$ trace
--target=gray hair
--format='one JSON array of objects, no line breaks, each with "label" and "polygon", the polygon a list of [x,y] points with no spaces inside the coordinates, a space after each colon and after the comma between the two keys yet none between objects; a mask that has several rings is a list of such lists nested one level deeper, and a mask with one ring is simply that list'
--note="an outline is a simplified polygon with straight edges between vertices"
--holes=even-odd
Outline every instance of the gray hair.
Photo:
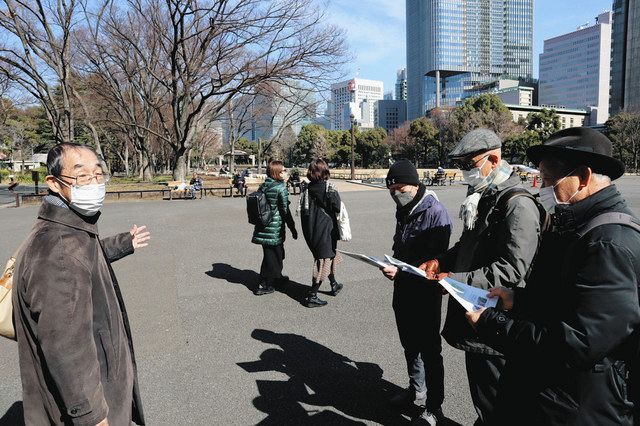
[{"label": "gray hair", "polygon": [[592,179],[597,183],[601,185],[607,186],[611,184],[611,180],[609,176],[601,174],[595,173],[592,174]]}]

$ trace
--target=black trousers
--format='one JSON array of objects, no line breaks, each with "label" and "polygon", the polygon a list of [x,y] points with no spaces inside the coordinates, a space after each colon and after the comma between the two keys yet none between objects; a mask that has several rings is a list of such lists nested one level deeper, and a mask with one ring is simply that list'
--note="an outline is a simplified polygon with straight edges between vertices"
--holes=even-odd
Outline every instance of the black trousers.
[{"label": "black trousers", "polygon": [[262,245],[263,251],[263,258],[260,271],[260,275],[262,279],[270,283],[282,277],[283,262],[285,257],[285,252],[283,244],[281,244],[276,246]]},{"label": "black trousers", "polygon": [[410,386],[417,392],[427,392],[426,408],[430,411],[434,411],[440,408],[444,399],[444,371],[440,331],[441,319],[441,306],[442,296],[437,286],[422,280],[416,281],[411,279],[405,280],[399,276],[394,284],[393,305],[400,340],[404,350]]},{"label": "black trousers", "polygon": [[495,405],[498,403],[497,398],[499,387],[500,376],[504,368],[506,361],[504,357],[500,356],[487,355],[479,353],[465,352],[465,361],[469,384],[470,392],[475,409],[478,415],[478,419],[475,423],[476,426],[485,425],[491,425],[495,424],[494,414],[495,412]]}]

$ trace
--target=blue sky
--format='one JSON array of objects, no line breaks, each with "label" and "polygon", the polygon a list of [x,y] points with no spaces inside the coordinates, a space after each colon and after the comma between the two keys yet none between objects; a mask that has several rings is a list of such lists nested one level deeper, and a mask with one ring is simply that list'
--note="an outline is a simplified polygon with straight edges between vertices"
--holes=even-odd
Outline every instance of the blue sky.
[{"label": "blue sky", "polygon": [[[359,71],[359,77],[384,81],[385,91],[393,90],[397,69],[404,67],[406,59],[405,38],[405,0],[330,0],[328,12],[328,20],[346,29],[348,41],[355,56],[353,65],[348,71],[349,77],[354,75]],[[543,40],[575,30],[581,24],[595,22],[595,18],[603,9],[611,10],[612,0],[535,0],[534,25],[534,77],[538,75],[538,55],[542,52]]]}]

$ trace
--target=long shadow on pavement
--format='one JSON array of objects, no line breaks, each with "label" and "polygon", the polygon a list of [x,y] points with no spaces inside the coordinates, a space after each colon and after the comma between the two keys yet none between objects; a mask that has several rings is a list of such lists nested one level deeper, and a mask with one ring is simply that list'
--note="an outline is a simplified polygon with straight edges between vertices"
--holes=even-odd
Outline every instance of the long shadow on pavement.
[{"label": "long shadow on pavement", "polygon": [[341,424],[348,425],[363,424],[362,421],[372,421],[383,424],[401,424],[409,422],[401,414],[390,409],[387,403],[390,396],[401,390],[401,388],[383,379],[383,370],[376,364],[365,362],[354,361],[300,335],[285,333],[276,333],[268,330],[256,329],[251,333],[254,339],[280,347],[266,349],[257,361],[237,363],[241,368],[250,373],[276,371],[287,375],[289,380],[256,380],[260,395],[253,400],[255,408],[269,415],[260,424],[264,425],[299,424]]},{"label": "long shadow on pavement", "polygon": [[[223,279],[231,283],[244,285],[249,291],[254,292],[258,285],[259,279],[259,274],[252,270],[242,270],[225,263],[214,263],[211,270],[206,272],[207,275],[213,278]],[[285,294],[294,300],[302,304],[306,297],[310,287],[289,279],[288,283],[276,287],[276,291]]]},{"label": "long shadow on pavement", "polygon": [[0,419],[0,426],[23,426],[24,424],[23,409],[23,405],[22,401],[14,402],[4,415]]}]

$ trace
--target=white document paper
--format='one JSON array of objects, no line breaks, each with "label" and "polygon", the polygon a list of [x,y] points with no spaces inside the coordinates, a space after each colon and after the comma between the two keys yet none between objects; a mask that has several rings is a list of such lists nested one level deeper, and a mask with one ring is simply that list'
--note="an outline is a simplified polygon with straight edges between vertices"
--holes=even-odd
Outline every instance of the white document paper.
[{"label": "white document paper", "polygon": [[426,279],[426,273],[420,269],[416,267],[405,262],[399,260],[385,254],[385,259],[388,263],[397,267],[404,272],[410,273],[421,277]]},{"label": "white document paper", "polygon": [[444,278],[438,282],[464,307],[466,311],[473,312],[485,307],[496,307],[499,298],[488,298],[488,291],[465,284],[449,278]]},{"label": "white document paper", "polygon": [[349,252],[341,250],[336,250],[343,254],[371,265],[380,268],[384,268],[391,265],[384,261],[373,256],[357,253]]}]

